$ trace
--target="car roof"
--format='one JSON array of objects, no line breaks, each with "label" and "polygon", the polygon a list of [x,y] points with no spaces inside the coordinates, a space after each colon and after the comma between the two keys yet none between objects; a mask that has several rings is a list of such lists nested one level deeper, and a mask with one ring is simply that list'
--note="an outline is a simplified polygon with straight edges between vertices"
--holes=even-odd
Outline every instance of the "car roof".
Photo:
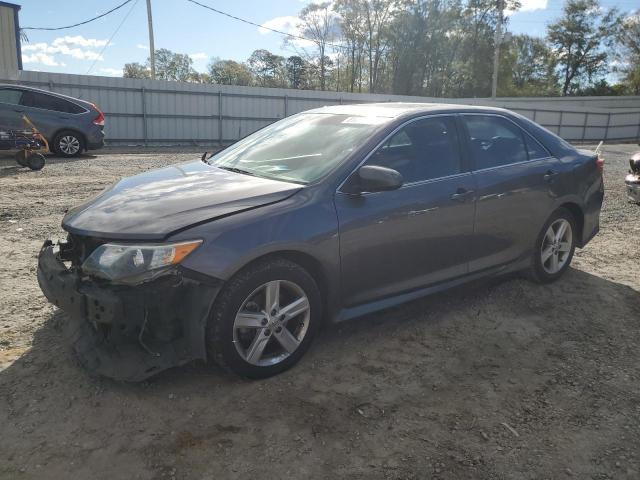
[{"label": "car roof", "polygon": [[408,115],[424,113],[434,113],[471,111],[501,113],[512,113],[505,109],[493,107],[467,105],[463,104],[432,103],[383,102],[385,103],[375,103],[340,105],[327,106],[307,111],[306,113],[317,113],[358,116],[369,116],[382,117],[392,119]]},{"label": "car roof", "polygon": [[71,102],[80,103],[84,106],[88,107],[91,103],[85,100],[80,99],[59,93],[27,86],[19,84],[12,84],[0,83],[0,88],[11,88],[41,93],[58,97],[71,101]]}]

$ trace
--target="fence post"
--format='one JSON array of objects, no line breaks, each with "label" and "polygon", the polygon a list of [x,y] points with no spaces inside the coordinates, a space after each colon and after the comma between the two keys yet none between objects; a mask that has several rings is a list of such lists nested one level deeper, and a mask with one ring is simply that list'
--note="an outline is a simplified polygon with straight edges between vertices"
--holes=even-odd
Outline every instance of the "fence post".
[{"label": "fence post", "polygon": [[218,94],[218,142],[220,146],[222,146],[223,140],[222,135],[223,137],[223,133],[222,122],[223,121],[222,114],[222,91],[219,91]]},{"label": "fence post", "polygon": [[608,137],[609,128],[610,124],[611,117],[611,113],[610,111],[607,115],[607,123],[605,128],[605,132],[604,139],[606,141]]},{"label": "fence post", "polygon": [[588,123],[589,113],[588,110],[585,114],[583,126],[582,135],[582,142],[586,141],[585,140],[586,134],[586,130]]},{"label": "fence post", "polygon": [[148,128],[147,123],[146,100],[146,91],[145,87],[142,87],[141,90],[142,112],[143,122],[143,139],[145,147],[148,145]]},{"label": "fence post", "polygon": [[533,119],[531,119],[535,122],[536,120],[537,110],[535,109],[533,109]]},{"label": "fence post", "polygon": [[286,94],[284,97],[284,117],[287,117],[288,115],[288,97]]},{"label": "fence post", "polygon": [[639,115],[638,124],[638,128],[636,138],[637,142],[640,143],[640,113]]},{"label": "fence post", "polygon": [[560,135],[561,137],[561,130],[563,122],[563,111],[560,111],[560,115],[558,129],[557,133],[559,137]]}]

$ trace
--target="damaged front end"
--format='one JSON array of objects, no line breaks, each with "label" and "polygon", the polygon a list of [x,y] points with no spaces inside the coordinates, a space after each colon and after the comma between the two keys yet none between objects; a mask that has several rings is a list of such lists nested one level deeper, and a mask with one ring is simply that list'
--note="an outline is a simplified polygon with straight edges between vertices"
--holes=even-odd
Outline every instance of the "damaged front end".
[{"label": "damaged front end", "polygon": [[104,245],[100,241],[70,235],[68,241],[55,244],[50,240],[45,242],[39,254],[37,276],[41,289],[49,301],[67,313],[70,321],[65,329],[82,364],[92,371],[117,380],[140,381],[162,370],[198,359],[206,359],[205,330],[209,313],[222,282],[177,265],[170,265],[142,278],[120,282],[88,274],[83,268],[91,254]]},{"label": "damaged front end", "polygon": [[625,180],[627,195],[630,200],[636,203],[640,203],[640,151],[631,157],[629,161],[630,163],[630,171]]}]

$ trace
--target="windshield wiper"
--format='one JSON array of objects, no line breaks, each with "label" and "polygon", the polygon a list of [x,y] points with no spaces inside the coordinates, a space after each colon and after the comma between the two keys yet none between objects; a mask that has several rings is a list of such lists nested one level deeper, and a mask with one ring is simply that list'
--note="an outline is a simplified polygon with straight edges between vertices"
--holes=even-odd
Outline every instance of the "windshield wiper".
[{"label": "windshield wiper", "polygon": [[221,166],[218,167],[218,168],[236,173],[238,173],[253,176],[259,176],[254,173],[246,170],[235,167]]}]

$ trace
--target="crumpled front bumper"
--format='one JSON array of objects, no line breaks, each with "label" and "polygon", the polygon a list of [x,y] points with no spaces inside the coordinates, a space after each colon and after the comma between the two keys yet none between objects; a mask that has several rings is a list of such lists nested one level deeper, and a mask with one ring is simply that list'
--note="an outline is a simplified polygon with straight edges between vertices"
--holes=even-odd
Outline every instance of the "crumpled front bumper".
[{"label": "crumpled front bumper", "polygon": [[81,362],[90,371],[118,380],[140,381],[168,368],[180,365],[196,359],[206,359],[205,330],[209,313],[222,282],[182,268],[173,269],[151,281],[137,285],[119,285],[93,280],[78,273],[76,269],[67,267],[60,258],[57,246],[48,240],[41,249],[38,259],[37,277],[42,291],[49,301],[63,310],[70,318],[64,330]]},{"label": "crumpled front bumper", "polygon": [[640,174],[632,173],[626,176],[625,181],[628,199],[636,203],[640,203]]}]

